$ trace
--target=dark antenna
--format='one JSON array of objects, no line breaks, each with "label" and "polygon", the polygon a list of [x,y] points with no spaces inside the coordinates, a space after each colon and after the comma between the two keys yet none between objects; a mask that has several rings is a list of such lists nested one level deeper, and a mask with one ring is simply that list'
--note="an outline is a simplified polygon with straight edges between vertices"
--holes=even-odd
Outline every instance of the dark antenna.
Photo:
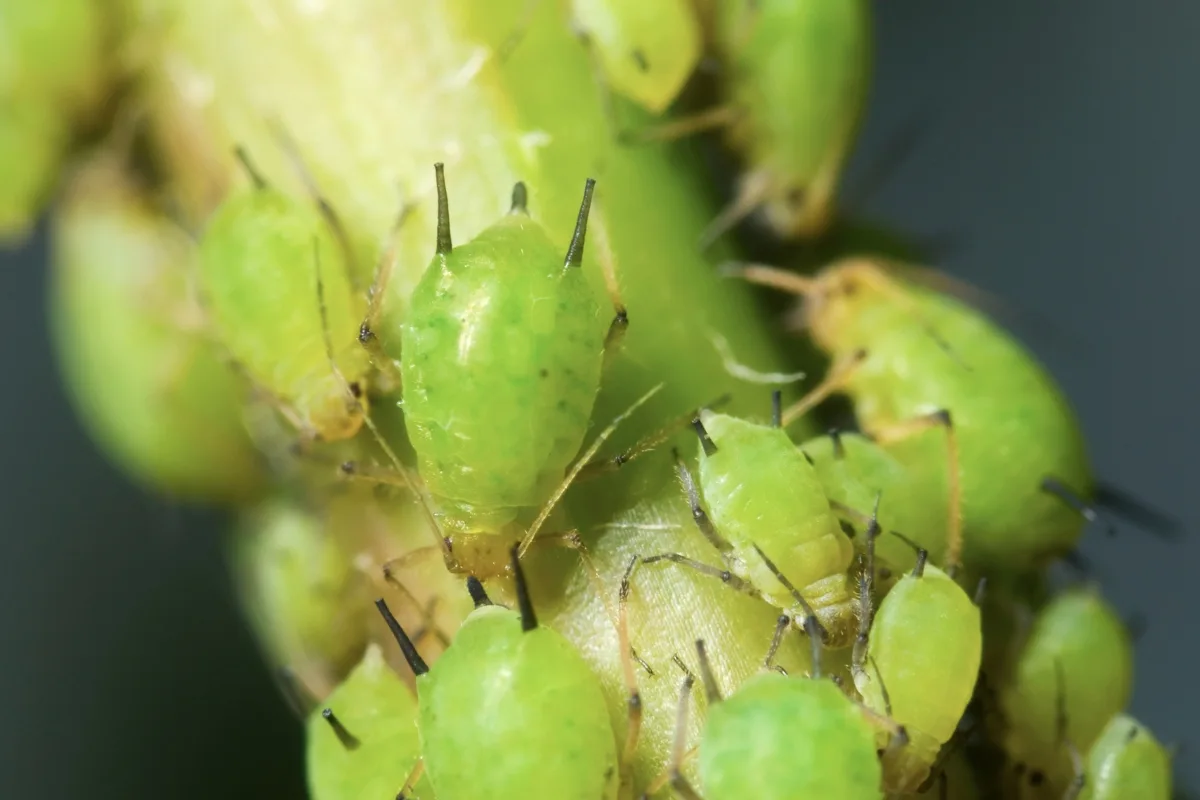
[{"label": "dark antenna", "polygon": [[1101,481],[1095,487],[1095,505],[1103,508],[1131,522],[1144,530],[1168,539],[1178,539],[1183,533],[1183,527],[1179,520],[1171,515],[1155,508],[1112,484]]},{"label": "dark antenna", "polygon": [[476,609],[493,604],[479,579],[472,575],[467,578],[467,589]]},{"label": "dark antenna", "polygon": [[330,726],[341,744],[347,750],[356,750],[361,744],[360,740],[352,734],[349,731],[334,713],[332,709],[327,707],[323,709],[322,716]]},{"label": "dark antenna", "polygon": [[586,234],[587,224],[591,206],[595,183],[594,179],[588,178],[585,183],[583,197],[579,211],[575,228],[566,256],[564,268],[581,267]]},{"label": "dark antenna", "polygon": [[437,195],[437,215],[436,254],[445,256],[450,254],[453,248],[451,234],[447,192],[444,174],[444,165],[441,161],[434,164]]},{"label": "dark antenna", "polygon": [[243,146],[239,144],[235,148],[233,153],[254,184],[256,189],[260,190],[265,189],[268,185],[265,179],[252,162],[247,151]]},{"label": "dark antenna", "polygon": [[782,390],[774,390],[771,395],[772,408],[771,415],[771,426],[774,428],[782,428]]},{"label": "dark antenna", "polygon": [[[1050,494],[1072,509],[1080,516],[1089,523],[1095,523],[1100,517],[1094,507],[1085,501],[1076,491],[1069,487],[1060,479],[1051,475],[1047,475],[1042,480],[1040,487],[1043,492]],[[1115,536],[1116,530],[1109,521],[1104,527],[1109,536]]]},{"label": "dark antenna", "polygon": [[509,213],[528,215],[528,210],[527,203],[528,199],[526,186],[524,182],[518,181],[513,187],[511,204]]},{"label": "dark antenna", "polygon": [[528,632],[537,628],[538,624],[530,596],[524,572],[520,564],[519,553],[519,545],[514,545],[511,551],[511,563],[523,631]]},{"label": "dark antenna", "polygon": [[704,641],[703,639],[696,639],[695,644],[697,654],[700,674],[709,704],[719,702],[722,698],[710,665]]},{"label": "dark antenna", "polygon": [[388,607],[385,600],[381,598],[375,601],[376,606],[397,642],[405,658],[413,672],[418,677],[428,672],[429,668],[420,655],[412,641],[398,622]]},{"label": "dark antenna", "polygon": [[701,443],[703,451],[706,457],[710,457],[716,454],[719,450],[710,437],[699,416],[692,420],[691,424],[697,435]]}]

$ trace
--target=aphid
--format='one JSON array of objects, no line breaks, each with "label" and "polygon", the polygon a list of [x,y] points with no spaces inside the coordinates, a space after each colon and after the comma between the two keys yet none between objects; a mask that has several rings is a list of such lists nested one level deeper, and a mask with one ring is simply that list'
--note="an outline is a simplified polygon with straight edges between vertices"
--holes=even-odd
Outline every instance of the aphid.
[{"label": "aphid", "polygon": [[955,581],[940,569],[927,563],[927,551],[913,545],[918,554],[915,568],[892,586],[872,616],[870,608],[874,570],[874,541],[878,535],[877,506],[866,534],[867,565],[860,579],[860,601],[864,607],[853,662],[854,682],[867,706],[904,726],[908,736],[907,745],[886,751],[883,762],[884,786],[889,792],[915,792],[926,782],[941,750],[952,738],[973,695],[981,661],[982,643],[980,609]]},{"label": "aphid", "polygon": [[724,105],[651,129],[638,138],[667,138],[724,126],[726,142],[742,157],[745,169],[734,201],[714,221],[703,239],[708,242],[760,207],[769,225],[782,236],[817,237],[831,223],[837,181],[859,125],[866,98],[871,66],[869,3],[864,0],[733,0],[718,4],[714,22],[717,51],[724,64]]},{"label": "aphid", "polygon": [[[702,48],[702,32],[692,0],[658,0],[650,4],[633,0],[568,0],[572,27],[584,43],[599,68],[605,88],[632,100],[651,113],[660,114],[675,100],[700,60]],[[530,16],[543,0],[529,0],[520,26],[500,48],[505,58],[516,45],[530,21]]]},{"label": "aphid", "polygon": [[1172,773],[1171,758],[1149,729],[1122,712],[1112,718],[1090,749],[1086,762],[1085,783],[1079,796],[1080,800],[1123,800],[1128,797],[1142,800],[1167,800],[1172,797]]},{"label": "aphid", "polygon": [[539,626],[515,549],[510,553],[520,613],[492,604],[478,581],[471,577],[467,583],[476,606],[456,635],[452,645],[431,668],[425,664],[382,600],[376,602],[417,677],[418,722],[424,766],[438,800],[481,797],[506,798],[545,797],[587,799],[616,798],[619,785],[617,746],[600,683],[573,645],[554,630]]},{"label": "aphid", "polygon": [[813,468],[780,427],[763,425],[704,410],[693,423],[700,441],[699,482],[676,455],[676,468],[699,529],[724,558],[728,569],[720,570],[678,554],[660,554],[646,558],[643,562],[670,561],[711,575],[741,591],[762,596],[766,601],[786,611],[800,625],[814,615],[827,645],[840,648],[853,642],[858,610],[847,573],[854,556],[853,544],[839,524]]},{"label": "aphid", "polygon": [[721,698],[707,663],[703,641],[696,641],[700,667],[708,699],[708,712],[700,739],[698,755],[701,793],[691,786],[681,771],[693,677],[689,672],[681,687],[670,780],[678,796],[690,800],[721,800],[754,797],[763,800],[801,798],[835,798],[851,800],[881,797],[881,768],[876,753],[876,735],[871,719],[830,680],[819,678],[819,653],[815,654],[813,678],[787,677],[774,672],[763,672],[745,681],[727,698]]},{"label": "aphid", "polygon": [[339,231],[315,204],[299,200],[265,183],[240,150],[240,156],[255,185],[250,191],[233,191],[210,218],[200,244],[200,278],[211,321],[228,351],[246,374],[276,401],[275,405],[301,433],[311,440],[337,441],[354,436],[361,427],[366,411],[366,380],[372,363],[368,351],[359,343],[359,330],[366,313],[365,298],[356,295],[349,277],[349,252]]},{"label": "aphid", "polygon": [[1002,745],[1016,771],[1032,785],[1067,786],[1074,771],[1061,743],[1065,740],[1086,754],[1111,718],[1127,706],[1132,686],[1133,651],[1124,623],[1096,591],[1075,588],[1060,594],[1039,612],[1010,672],[1010,680],[997,691],[1002,725]]},{"label": "aphid", "polygon": [[[423,479],[433,499],[439,526],[451,539],[455,568],[485,579],[505,570],[507,548],[523,531],[521,516],[539,508],[549,509],[562,491],[564,473],[580,450],[599,387],[605,350],[627,326],[627,315],[619,303],[607,334],[600,306],[581,269],[594,181],[587,180],[573,236],[564,258],[540,223],[528,216],[524,184],[515,185],[511,212],[465,245],[452,245],[447,194],[442,165],[437,163],[438,214],[436,254],[414,292],[411,311],[401,330],[404,421]],[[528,529],[535,533],[543,517]]]},{"label": "aphid", "polygon": [[370,586],[327,529],[324,518],[286,500],[271,500],[245,513],[230,540],[232,564],[242,606],[273,666],[287,665],[310,688],[320,694],[326,694],[359,660],[369,637],[365,612]]},{"label": "aphid", "polygon": [[[307,725],[307,753],[308,787],[313,800],[357,800],[394,797],[420,758],[416,713],[417,705],[411,690],[387,664],[379,647],[373,644],[367,648],[361,660],[345,679],[308,718]],[[420,797],[433,797],[426,780],[415,784]]]},{"label": "aphid", "polygon": [[93,157],[72,177],[52,222],[51,323],[56,356],[78,414],[92,435],[131,477],[174,496],[209,502],[243,502],[255,497],[263,488],[264,469],[242,422],[241,392],[236,375],[222,362],[217,348],[206,337],[192,280],[197,250],[184,231],[159,214],[129,177],[125,165],[112,151]]},{"label": "aphid", "polygon": [[[940,485],[949,484],[953,515],[955,496],[960,497],[966,565],[983,569],[1018,570],[1037,566],[1072,549],[1085,523],[1079,514],[1041,488],[1049,476],[1087,497],[1093,482],[1082,433],[1070,407],[1053,380],[1018,343],[982,315],[949,296],[905,280],[880,260],[851,259],[837,262],[811,278],[753,264],[729,270],[745,279],[804,295],[804,319],[816,345],[834,360],[819,397],[841,391],[852,398],[860,427],[904,464],[923,465],[958,460],[958,468],[946,468]],[[934,427],[944,427],[948,439],[922,432]],[[811,403],[785,416],[785,422],[811,407]],[[944,454],[942,441],[949,443],[950,458]]]}]

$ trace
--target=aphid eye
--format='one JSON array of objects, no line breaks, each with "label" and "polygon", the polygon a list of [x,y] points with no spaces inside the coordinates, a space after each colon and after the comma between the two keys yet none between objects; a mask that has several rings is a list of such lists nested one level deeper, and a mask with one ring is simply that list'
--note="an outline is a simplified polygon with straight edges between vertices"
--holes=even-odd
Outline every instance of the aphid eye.
[{"label": "aphid eye", "polygon": [[360,382],[355,381],[349,384],[349,388],[350,392],[354,398],[359,399],[363,396],[363,390]]},{"label": "aphid eye", "polygon": [[1044,773],[1040,770],[1034,769],[1029,774],[1029,782],[1031,786],[1037,787],[1042,785],[1045,779]]},{"label": "aphid eye", "polygon": [[806,198],[806,191],[801,187],[791,187],[786,194],[786,201],[792,208],[797,209],[803,206]]},{"label": "aphid eye", "polygon": [[632,50],[631,54],[633,61],[641,72],[645,73],[649,71],[650,67],[648,60],[645,53],[641,48]]}]

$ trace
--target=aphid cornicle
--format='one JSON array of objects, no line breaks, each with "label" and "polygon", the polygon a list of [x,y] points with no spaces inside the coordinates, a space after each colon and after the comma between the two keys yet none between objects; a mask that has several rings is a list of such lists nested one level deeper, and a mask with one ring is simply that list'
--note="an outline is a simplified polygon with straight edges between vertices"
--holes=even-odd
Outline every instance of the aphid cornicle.
[{"label": "aphid cornicle", "polygon": [[739,686],[728,698],[722,699],[710,672],[702,641],[697,641],[699,664],[708,697],[708,711],[700,739],[698,756],[701,791],[697,792],[681,774],[687,715],[694,678],[689,674],[682,684],[670,778],[677,795],[688,800],[732,800],[751,797],[766,800],[801,798],[838,798],[842,800],[870,800],[881,797],[881,768],[876,753],[875,730],[867,716],[830,680],[819,678],[819,653],[814,658],[814,678],[787,677],[774,672],[759,673]]},{"label": "aphid cornicle", "polygon": [[212,322],[227,350],[251,379],[276,399],[278,407],[306,437],[328,441],[347,439],[359,431],[366,411],[366,381],[371,365],[369,354],[359,343],[358,332],[366,311],[366,298],[358,296],[350,283],[346,251],[314,203],[298,200],[264,183],[239,151],[255,185],[250,191],[233,191],[211,217],[201,239],[200,277]]},{"label": "aphid cornicle", "polygon": [[[307,751],[308,787],[313,800],[356,800],[393,797],[409,776],[420,755],[416,715],[417,705],[411,690],[387,664],[378,645],[370,645],[361,660],[345,679],[308,718],[307,725]],[[418,796],[429,797],[428,781],[416,783]]]},{"label": "aphid cornicle", "polygon": [[[957,457],[959,470],[943,469],[940,482],[959,480],[964,548],[963,559],[968,567],[1008,570],[1033,568],[1074,548],[1085,522],[1075,510],[1042,489],[1044,479],[1051,476],[1086,498],[1093,483],[1082,433],[1070,406],[1053,380],[1025,349],[983,315],[951,297],[906,280],[881,260],[858,258],[835,262],[811,278],[759,265],[734,265],[726,272],[804,296],[804,321],[815,343],[832,357],[834,363],[824,385],[827,393],[842,392],[851,397],[860,426],[902,462],[912,464],[944,463]],[[949,440],[928,428],[944,427]],[[952,450],[950,459],[944,454],[947,440]]]},{"label": "aphid cornicle", "polygon": [[581,268],[594,181],[587,180],[573,237],[563,256],[542,225],[527,214],[525,185],[516,184],[511,212],[464,244],[453,246],[443,166],[437,164],[438,218],[436,254],[413,293],[411,311],[400,330],[404,420],[422,477],[434,501],[439,525],[453,541],[453,556],[461,570],[485,578],[507,569],[507,548],[520,533],[519,517],[548,501],[580,449],[599,388],[607,333],[622,330],[627,319],[622,308],[607,327],[600,306]]},{"label": "aphid cornicle", "polygon": [[721,571],[672,553],[644,558],[645,563],[667,560],[714,575],[733,587],[758,594],[793,617],[800,625],[810,613],[816,617],[830,647],[844,647],[854,639],[858,608],[847,574],[854,555],[853,545],[834,514],[815,471],[781,428],[759,424],[706,410],[693,422],[700,439],[698,484],[681,460],[676,464],[698,526],[726,560],[729,570]]},{"label": "aphid cornicle", "polygon": [[601,684],[574,646],[556,631],[538,624],[514,547],[511,557],[520,612],[492,604],[478,581],[470,577],[467,585],[477,605],[455,636],[453,643],[431,668],[425,664],[382,600],[376,602],[417,677],[418,723],[424,767],[437,799],[549,797],[584,800],[614,800],[619,789],[617,746]]},{"label": "aphid cornicle", "polygon": [[1172,770],[1170,757],[1148,728],[1126,714],[1118,714],[1111,719],[1090,749],[1085,764],[1085,784],[1078,800],[1124,800],[1131,797],[1140,800],[1167,800],[1172,797]]},{"label": "aphid cornicle", "polygon": [[[884,789],[896,793],[918,791],[927,780],[941,750],[953,736],[974,692],[982,655],[981,610],[954,580],[937,567],[926,563],[927,552],[919,548],[915,568],[892,586],[872,616],[870,608],[864,608],[862,634],[856,644],[853,662],[854,682],[867,706],[905,728],[909,740],[904,746],[887,749],[883,757]],[[879,534],[876,510],[866,535],[867,563],[859,584],[863,604],[869,606],[872,593],[874,543]]]},{"label": "aphid cornicle", "polygon": [[[1067,740],[1082,753],[1087,753],[1109,720],[1127,706],[1132,686],[1133,653],[1128,631],[1120,618],[1095,590],[1072,589],[1057,596],[1038,613],[1011,670],[1008,682],[999,688],[998,695],[1003,747],[1015,771],[1028,782],[1066,788],[1074,771],[1060,740]],[[1060,730],[1059,716],[1065,717],[1065,733]]]}]

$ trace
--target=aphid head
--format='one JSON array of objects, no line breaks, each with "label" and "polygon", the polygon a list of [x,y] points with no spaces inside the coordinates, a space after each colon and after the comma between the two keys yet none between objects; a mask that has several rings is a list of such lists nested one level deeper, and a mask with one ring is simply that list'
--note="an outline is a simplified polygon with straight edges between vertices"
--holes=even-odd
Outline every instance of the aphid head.
[{"label": "aphid head", "polygon": [[356,435],[362,425],[367,408],[367,398],[361,382],[352,380],[347,384],[331,371],[327,375],[323,375],[320,380],[314,380],[306,387],[307,391],[296,400],[296,405],[308,426],[322,441],[342,441]]},{"label": "aphid head", "polygon": [[869,338],[860,331],[866,326],[871,325],[871,317],[866,312],[897,287],[880,266],[865,258],[848,258],[834,263],[824,269],[813,279],[811,292],[806,293],[797,322],[810,333],[817,345],[828,352],[836,351],[845,352],[863,345]]},{"label": "aphid head", "polygon": [[766,188],[761,207],[761,214],[770,228],[778,234],[790,238],[809,238],[817,236],[826,231],[833,221],[834,212],[832,192],[822,190],[809,181],[798,178],[771,181]]}]

